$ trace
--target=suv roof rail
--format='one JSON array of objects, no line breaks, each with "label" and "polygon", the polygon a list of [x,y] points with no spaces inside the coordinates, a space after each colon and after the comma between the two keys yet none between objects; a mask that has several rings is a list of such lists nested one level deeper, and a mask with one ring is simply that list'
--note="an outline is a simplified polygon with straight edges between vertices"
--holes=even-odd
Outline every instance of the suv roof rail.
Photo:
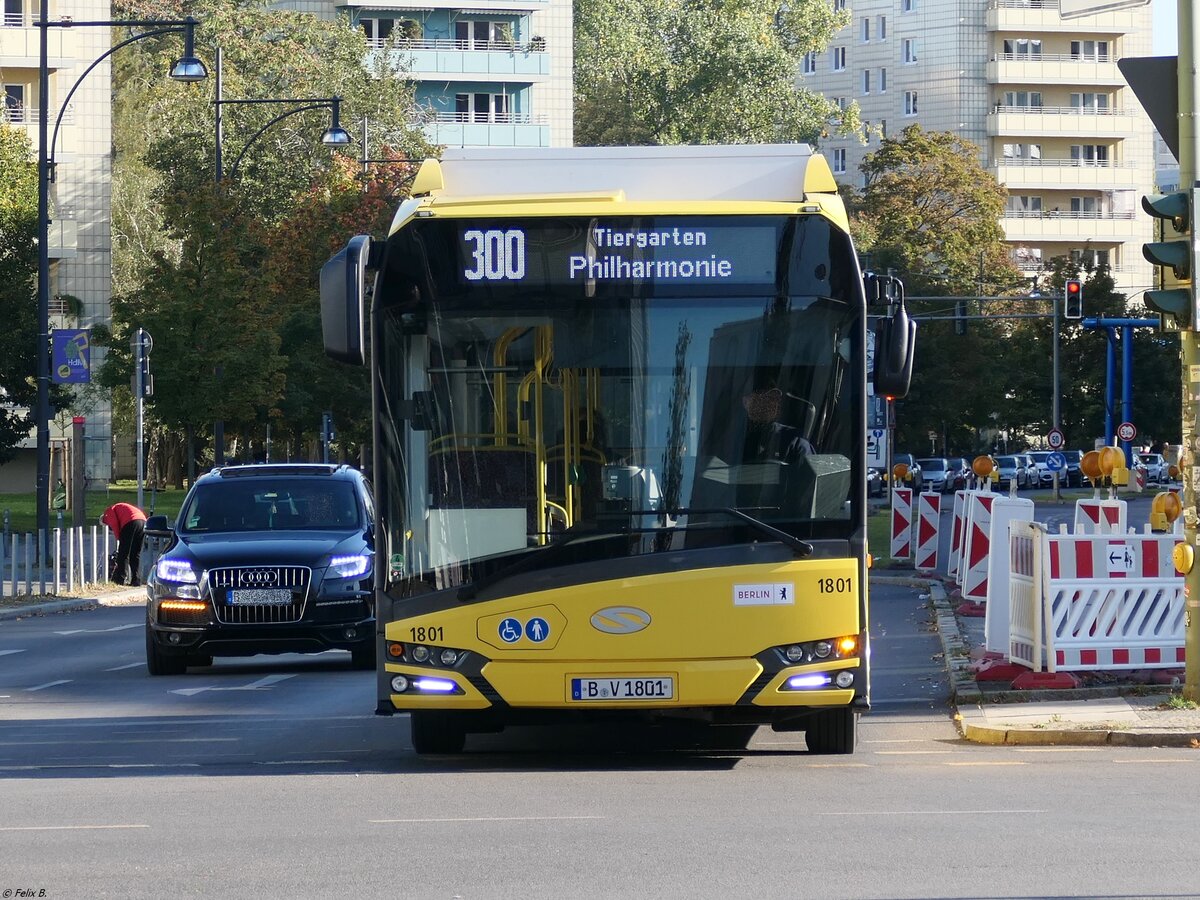
[{"label": "suv roof rail", "polygon": [[234,477],[292,475],[332,475],[337,472],[351,467],[339,464],[308,463],[289,463],[285,464],[251,464],[217,467],[211,470],[210,474],[218,475],[225,478]]}]

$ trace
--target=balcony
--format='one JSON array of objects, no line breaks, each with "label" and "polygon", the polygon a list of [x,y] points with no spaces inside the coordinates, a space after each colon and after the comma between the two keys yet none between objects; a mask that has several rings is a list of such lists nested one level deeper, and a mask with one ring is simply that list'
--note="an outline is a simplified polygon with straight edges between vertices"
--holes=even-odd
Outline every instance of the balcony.
[{"label": "balcony", "polygon": [[1123,87],[1126,83],[1118,69],[1115,57],[1111,56],[1091,57],[1074,54],[1018,54],[1006,53],[994,55],[987,65],[987,79],[990,84],[1086,85]]},{"label": "balcony", "polygon": [[[469,5],[469,12],[488,13],[534,12],[549,9],[550,0],[474,0]],[[464,11],[463,0],[422,0],[419,4],[407,5],[396,8],[401,9],[442,10]],[[335,0],[335,9],[362,9],[377,10],[381,8],[379,0]]]},{"label": "balcony", "polygon": [[[39,65],[39,30],[31,13],[17,13],[5,12],[0,27],[0,68],[28,68],[36,71]],[[73,65],[77,42],[73,31],[65,28],[50,28],[48,32],[48,59],[51,70]]]},{"label": "balcony", "polygon": [[1134,10],[1118,10],[1086,16],[1086,25],[1082,26],[1079,19],[1064,19],[1060,17],[1058,0],[990,0],[986,13],[986,27],[989,32],[1016,32],[1027,33],[1044,32],[1077,33],[1083,30],[1090,34],[1120,34],[1136,30],[1139,22],[1139,13]]},{"label": "balcony", "polygon": [[467,113],[442,113],[432,116],[423,126],[423,132],[427,140],[433,144],[455,147],[550,147],[550,133],[549,124],[541,118],[517,113],[493,115],[491,121],[482,121]]},{"label": "balcony", "polygon": [[987,117],[988,136],[1068,136],[1082,138],[1122,138],[1132,136],[1136,131],[1137,114],[1133,110],[1045,106],[1038,107],[996,105]]},{"label": "balcony", "polygon": [[1131,210],[1123,211],[1082,212],[1043,210],[1006,210],[1001,220],[1006,240],[1023,244],[1047,242],[1087,242],[1111,243],[1140,239],[1143,230],[1141,220],[1144,216]]},{"label": "balcony", "polygon": [[[0,121],[26,132],[35,151],[38,145],[39,135],[39,109],[25,106],[16,108],[10,107],[0,110]],[[60,129],[55,149],[57,157],[74,152],[74,129],[67,127]],[[63,126],[73,125],[75,121],[74,104],[66,108],[62,121]],[[59,111],[52,108],[49,112],[49,129],[53,132],[54,123]]]},{"label": "balcony", "polygon": [[1017,192],[1026,189],[1067,189],[1078,188],[1088,190],[1137,190],[1144,187],[1148,172],[1129,162],[1094,161],[1071,159],[1044,159],[1004,158],[993,161],[992,168],[999,182],[1011,191]]},{"label": "balcony", "polygon": [[[412,80],[533,83],[547,80],[550,75],[550,56],[542,42],[536,45],[494,41],[474,43],[448,39],[410,41],[403,48],[391,50],[395,63],[404,67]],[[373,53],[383,51],[383,41],[368,41]]]}]

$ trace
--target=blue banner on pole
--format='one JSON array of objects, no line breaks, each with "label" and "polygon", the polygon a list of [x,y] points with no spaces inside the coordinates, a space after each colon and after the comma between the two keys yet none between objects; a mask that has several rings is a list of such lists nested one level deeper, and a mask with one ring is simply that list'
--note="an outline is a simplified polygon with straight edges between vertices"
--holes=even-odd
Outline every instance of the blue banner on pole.
[{"label": "blue banner on pole", "polygon": [[89,383],[91,379],[90,360],[90,332],[86,329],[56,329],[52,334],[52,380],[56,383]]}]

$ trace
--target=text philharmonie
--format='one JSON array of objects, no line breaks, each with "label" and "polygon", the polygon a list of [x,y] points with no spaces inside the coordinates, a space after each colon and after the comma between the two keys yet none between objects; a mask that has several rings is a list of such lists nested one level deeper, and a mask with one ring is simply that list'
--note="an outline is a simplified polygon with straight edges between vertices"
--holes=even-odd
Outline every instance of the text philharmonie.
[{"label": "text philharmonie", "polygon": [[611,255],[597,258],[589,255],[571,255],[569,259],[569,275],[570,279],[621,280],[650,280],[730,278],[734,275],[731,260],[719,258],[715,255],[702,259],[629,260],[620,255]]}]

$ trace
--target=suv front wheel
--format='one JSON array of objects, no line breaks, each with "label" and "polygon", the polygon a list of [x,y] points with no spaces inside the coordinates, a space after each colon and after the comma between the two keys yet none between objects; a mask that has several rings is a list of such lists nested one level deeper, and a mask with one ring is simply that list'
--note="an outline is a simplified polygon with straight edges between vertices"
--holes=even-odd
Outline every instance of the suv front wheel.
[{"label": "suv front wheel", "polygon": [[157,645],[152,629],[147,625],[146,630],[146,658],[148,674],[152,676],[167,676],[184,674],[187,667],[187,659],[181,656],[172,656],[164,654]]}]

